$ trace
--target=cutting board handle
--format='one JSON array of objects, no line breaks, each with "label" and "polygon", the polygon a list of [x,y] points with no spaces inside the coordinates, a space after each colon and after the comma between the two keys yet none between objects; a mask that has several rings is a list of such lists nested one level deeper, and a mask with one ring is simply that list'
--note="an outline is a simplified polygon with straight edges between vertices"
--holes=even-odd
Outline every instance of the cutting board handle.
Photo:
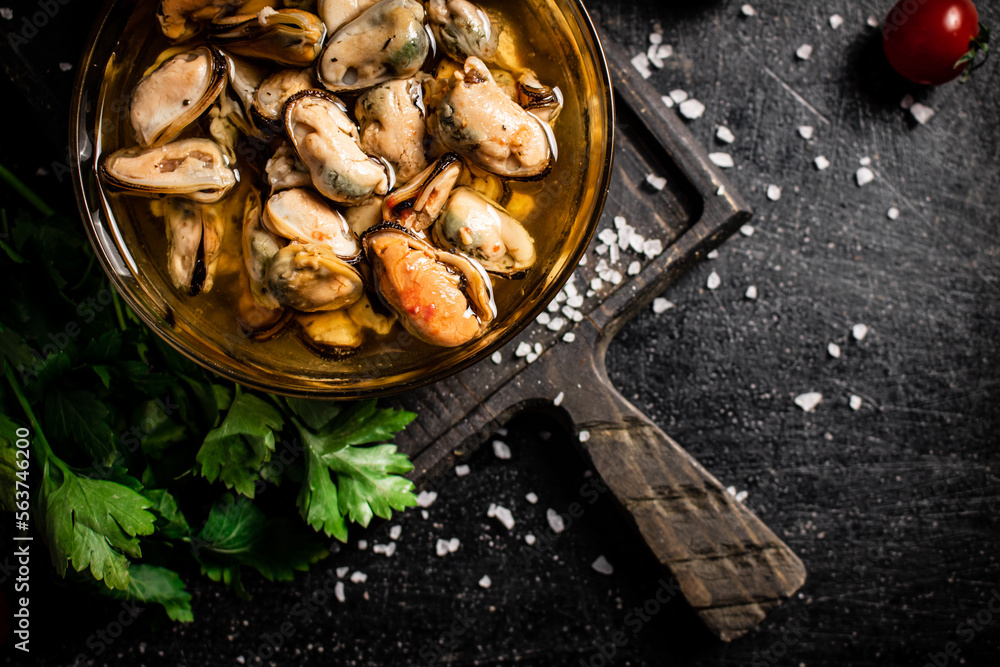
[{"label": "cutting board handle", "polygon": [[674,574],[685,597],[709,629],[724,641],[731,641],[755,627],[769,611],[800,588],[805,580],[805,569],[799,558],[770,530],[680,446],[626,400],[604,378],[591,384],[584,420],[577,419],[582,448],[617,501],[659,561]]}]

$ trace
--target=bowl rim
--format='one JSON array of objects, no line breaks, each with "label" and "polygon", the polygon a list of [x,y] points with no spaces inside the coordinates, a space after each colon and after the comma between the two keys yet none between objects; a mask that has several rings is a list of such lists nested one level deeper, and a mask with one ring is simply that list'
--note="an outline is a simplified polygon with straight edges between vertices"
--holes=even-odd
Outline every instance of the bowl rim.
[{"label": "bowl rim", "polygon": [[[91,89],[99,90],[107,62],[94,62],[101,35],[112,13],[122,0],[105,0],[87,39],[74,85],[69,118],[70,165],[77,204],[91,246],[113,289],[125,300],[131,310],[161,339],[186,358],[222,377],[249,388],[290,397],[347,400],[393,396],[441,381],[485,360],[508,344],[537,318],[573,275],[573,270],[564,270],[564,275],[545,289],[552,297],[539,300],[520,323],[511,326],[490,345],[461,361],[441,369],[388,385],[360,390],[344,387],[272,385],[232,366],[218,363],[197,353],[176,336],[169,336],[161,330],[166,323],[149,309],[132,291],[140,282],[129,271],[127,276],[115,265],[115,261],[124,268],[126,263],[115,243],[106,232],[102,203],[88,200],[85,178],[97,179],[95,150],[97,137],[91,138],[93,109],[88,109],[87,91]],[[612,181],[616,131],[615,95],[605,52],[592,18],[581,0],[559,0],[573,7],[581,18],[580,31],[590,38],[594,46],[592,54],[607,111],[606,153],[599,172],[592,216],[586,233],[570,255],[566,266],[575,268],[583,257],[599,225]],[[84,165],[94,159],[95,164],[85,173]],[[106,238],[99,238],[98,229],[105,231]],[[92,212],[89,204],[98,204],[98,209]],[[270,370],[272,377],[282,374]]]}]

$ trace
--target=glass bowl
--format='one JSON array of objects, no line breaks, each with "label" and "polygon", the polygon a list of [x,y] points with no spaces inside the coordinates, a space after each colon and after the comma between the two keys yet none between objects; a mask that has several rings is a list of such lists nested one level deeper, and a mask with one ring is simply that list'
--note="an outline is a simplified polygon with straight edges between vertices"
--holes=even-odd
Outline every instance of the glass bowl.
[{"label": "glass bowl", "polygon": [[[307,349],[291,331],[263,344],[246,338],[237,324],[234,292],[237,273],[219,275],[212,293],[190,298],[174,289],[166,273],[164,225],[149,218],[149,200],[108,192],[99,183],[96,167],[103,154],[135,143],[128,131],[128,96],[145,69],[168,44],[157,29],[154,0],[109,0],[98,18],[81,60],[71,113],[70,144],[74,151],[72,165],[78,204],[95,253],[115,287],[137,315],[161,337],[186,356],[217,373],[245,385],[284,395],[348,399],[397,393],[440,380],[490,356],[532,322],[572,275],[598,224],[611,178],[614,126],[614,106],[608,67],[593,25],[580,0],[524,0],[516,5],[508,0],[503,11],[516,11],[519,25],[526,26],[531,46],[545,45],[545,53],[529,52],[528,63],[548,85],[559,85],[566,102],[556,127],[559,152],[553,172],[535,188],[535,206],[525,223],[536,239],[539,262],[519,281],[494,280],[499,315],[481,337],[459,348],[438,348],[420,342],[397,326],[385,343],[342,358],[324,358]],[[229,197],[244,197],[247,190],[237,188]]]}]

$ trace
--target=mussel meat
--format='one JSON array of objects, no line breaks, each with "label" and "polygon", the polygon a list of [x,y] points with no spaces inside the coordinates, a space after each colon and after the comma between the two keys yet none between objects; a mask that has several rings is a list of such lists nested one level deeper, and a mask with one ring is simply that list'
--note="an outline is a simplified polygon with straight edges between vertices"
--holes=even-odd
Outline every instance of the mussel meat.
[{"label": "mussel meat", "polygon": [[472,56],[491,63],[497,56],[499,30],[495,28],[489,15],[477,5],[467,0],[429,0],[428,13],[438,42],[449,56],[461,62]]},{"label": "mussel meat", "polygon": [[425,127],[425,109],[422,98],[423,87],[417,78],[390,81],[376,86],[362,94],[358,99],[355,108],[355,114],[360,126],[361,148],[367,153],[385,158],[393,167],[400,182],[408,182],[427,167],[427,161],[424,151]]},{"label": "mussel meat", "polygon": [[273,155],[266,164],[265,171],[271,194],[286,189],[312,186],[312,179],[309,171],[299,158],[291,144],[286,140],[281,140]]},{"label": "mussel meat", "polygon": [[318,13],[326,25],[328,32],[333,33],[347,23],[357,18],[365,11],[380,0],[318,0]]},{"label": "mussel meat", "polygon": [[201,30],[201,23],[210,21],[220,15],[238,9],[247,0],[161,0],[157,15],[163,34],[169,39],[176,42],[185,41],[195,36]]},{"label": "mussel meat", "polygon": [[270,131],[275,134],[280,134],[284,128],[284,122],[283,113],[286,102],[294,95],[302,91],[315,88],[316,84],[311,69],[289,69],[280,71],[264,79],[255,92],[251,109],[254,122],[259,127]]},{"label": "mussel meat", "polygon": [[216,45],[243,56],[268,60],[290,66],[304,67],[314,62],[321,50],[327,29],[317,15],[295,9],[276,10],[266,7],[254,15],[244,14],[214,19],[210,29],[210,39]]},{"label": "mussel meat", "polygon": [[227,158],[215,142],[200,137],[172,142],[158,147],[142,149],[137,147],[119,150],[105,157],[101,164],[101,175],[108,184],[134,194],[157,197],[165,195],[175,195],[203,203],[214,203],[223,198],[236,183],[235,173],[229,167]]},{"label": "mussel meat", "polygon": [[440,158],[408,183],[389,194],[385,199],[383,205],[383,218],[414,232],[421,232],[429,227],[438,218],[451,191],[462,173],[462,162],[456,153],[448,153]]},{"label": "mussel meat", "polygon": [[272,259],[267,268],[265,280],[266,289],[281,305],[305,312],[336,310],[349,306],[360,298],[365,288],[360,275],[356,269],[336,256],[331,248],[324,244],[303,244],[295,243],[282,248]]},{"label": "mussel meat", "polygon": [[251,191],[245,202],[242,235],[242,252],[251,294],[259,305],[266,310],[275,310],[281,307],[277,300],[267,292],[264,284],[268,267],[273,259],[287,242],[264,228],[261,221],[262,210],[260,197],[256,191]]},{"label": "mussel meat", "polygon": [[297,243],[307,243],[324,244],[330,247],[339,258],[349,262],[359,259],[361,248],[356,238],[350,229],[343,215],[329,206],[324,199],[309,189],[298,188],[281,191],[273,195],[267,200],[262,218],[263,225],[273,233]]},{"label": "mussel meat", "polygon": [[171,197],[153,203],[151,212],[165,220],[167,241],[167,269],[174,287],[192,296],[212,290],[225,229],[223,219],[217,207],[193,202],[176,197]]}]

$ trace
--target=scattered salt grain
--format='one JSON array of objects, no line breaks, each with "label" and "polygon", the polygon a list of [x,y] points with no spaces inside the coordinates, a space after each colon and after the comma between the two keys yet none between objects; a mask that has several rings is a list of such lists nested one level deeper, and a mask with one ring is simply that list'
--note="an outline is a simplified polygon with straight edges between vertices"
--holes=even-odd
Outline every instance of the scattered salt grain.
[{"label": "scattered salt grain", "polygon": [[483,588],[486,589],[490,588],[492,584],[491,578],[487,575],[485,575],[478,581],[478,585]]},{"label": "scattered salt grain", "polygon": [[749,4],[744,4],[741,9],[743,16],[747,17],[751,17],[757,15],[756,10]]},{"label": "scattered salt grain", "polygon": [[596,292],[603,288],[603,281],[599,278],[593,278],[590,283],[590,288]]},{"label": "scattered salt grain", "polygon": [[4,19],[11,20],[13,17],[13,11],[9,8],[5,7],[0,9],[0,14]]},{"label": "scattered salt grain", "polygon": [[429,508],[436,500],[438,496],[437,492],[429,490],[425,490],[420,492],[417,497],[417,503],[420,508]]},{"label": "scattered salt grain", "polygon": [[515,351],[515,356],[520,358],[524,358],[532,352],[532,348],[529,344],[525,342],[521,342],[518,346]]},{"label": "scattered salt grain", "polygon": [[640,74],[644,79],[648,79],[651,76],[650,63],[646,53],[639,53],[632,58],[631,62],[633,66]]},{"label": "scattered salt grain", "polygon": [[835,359],[839,359],[842,353],[840,345],[830,342],[827,349],[829,356]]},{"label": "scattered salt grain", "polygon": [[687,100],[689,97],[688,93],[682,89],[675,89],[669,93],[670,98],[677,104],[680,104]]},{"label": "scattered salt grain", "polygon": [[629,240],[629,246],[634,252],[639,253],[643,252],[643,245],[645,240],[643,236],[637,233],[633,233]]},{"label": "scattered salt grain", "polygon": [[609,575],[613,574],[613,567],[609,561],[601,554],[591,565],[592,568],[599,573],[606,575]]},{"label": "scattered salt grain", "polygon": [[651,259],[656,257],[663,252],[663,245],[661,240],[657,239],[648,239],[643,243],[642,250],[643,254]]},{"label": "scattered salt grain", "polygon": [[607,228],[601,231],[598,235],[598,237],[603,243],[608,244],[614,244],[617,240],[617,231]]},{"label": "scattered salt grain", "polygon": [[767,197],[772,201],[777,201],[781,199],[782,191],[780,187],[776,185],[769,185],[767,189]]},{"label": "scattered salt grain", "polygon": [[438,557],[442,557],[448,554],[449,550],[448,548],[449,544],[447,540],[438,539],[436,543],[435,552]]},{"label": "scattered salt grain", "polygon": [[856,182],[859,187],[863,187],[872,182],[875,178],[874,172],[869,167],[861,167],[856,173]]},{"label": "scattered salt grain", "polygon": [[911,94],[907,94],[900,100],[900,107],[905,110],[911,109],[915,101]]},{"label": "scattered salt grain", "polygon": [[810,59],[813,53],[813,47],[809,44],[805,44],[796,49],[796,56],[801,60],[806,60]]},{"label": "scattered salt grain", "polygon": [[634,230],[630,225],[625,225],[618,229],[618,244],[620,249],[624,250],[628,248]]},{"label": "scattered salt grain", "polygon": [[752,300],[756,300],[758,296],[758,291],[755,285],[750,285],[747,289],[745,293],[745,298]]},{"label": "scattered salt grain", "polygon": [[550,330],[556,332],[560,330],[566,326],[566,321],[562,317],[557,317],[552,319],[546,327]]},{"label": "scattered salt grain", "polygon": [[663,34],[656,32],[654,32],[649,34],[649,42],[652,44],[657,45],[661,44],[663,39]]},{"label": "scattered salt grain", "polygon": [[492,362],[497,365],[501,364],[502,360],[502,354],[500,351],[496,351],[491,357]]},{"label": "scattered salt grain", "polygon": [[664,298],[655,298],[652,306],[654,314],[661,314],[675,307],[673,303],[668,300]]},{"label": "scattered salt grain", "polygon": [[454,468],[455,472],[457,476],[462,477],[469,475],[471,471],[468,465],[462,464],[464,465],[459,465]]},{"label": "scattered salt grain", "polygon": [[869,330],[867,325],[859,323],[860,324],[855,324],[852,328],[852,335],[856,341],[863,341],[868,334]]},{"label": "scattered salt grain", "polygon": [[879,27],[879,22],[878,18],[874,15],[869,15],[866,22],[869,27],[875,28]]},{"label": "scattered salt grain", "polygon": [[920,103],[914,103],[909,110],[911,114],[921,125],[925,125],[935,114],[935,111],[928,107]]},{"label": "scattered salt grain", "polygon": [[390,535],[391,540],[398,540],[401,535],[402,527],[398,525],[390,527],[389,537]]},{"label": "scattered salt grain", "polygon": [[538,359],[539,355],[536,353],[532,352],[525,357],[526,362],[529,364],[533,363]]},{"label": "scattered salt grain", "polygon": [[525,497],[527,501],[531,504],[537,504],[538,500],[538,495],[533,492],[529,492]]},{"label": "scattered salt grain", "polygon": [[605,255],[608,251],[608,246],[605,244],[600,244],[595,247],[596,254],[601,255]]},{"label": "scattered salt grain", "polygon": [[620,229],[626,226],[627,222],[626,218],[622,216],[616,216],[614,219],[614,224],[616,229]]},{"label": "scattered salt grain", "polygon": [[674,100],[669,96],[665,95],[661,97],[661,99],[667,108],[674,108],[675,104]]},{"label": "scattered salt grain", "polygon": [[713,260],[718,258],[720,255],[718,250],[716,249],[715,249],[711,251],[706,255],[707,259]]},{"label": "scattered salt grain", "polygon": [[682,116],[690,120],[693,120],[702,117],[706,109],[706,105],[695,99],[688,99],[680,105],[679,110]]},{"label": "scattered salt grain", "polygon": [[534,535],[529,533],[525,535],[524,539],[526,543],[530,546],[534,545],[536,541],[536,539]]},{"label": "scattered salt grain", "polygon": [[501,506],[497,506],[495,510],[495,517],[509,530],[511,530],[515,524],[515,521],[510,510]]},{"label": "scattered salt grain", "polygon": [[627,269],[628,275],[638,275],[641,271],[641,265],[639,261],[634,261],[630,263]]},{"label": "scattered salt grain", "polygon": [[590,439],[590,435],[589,431],[585,430],[582,431],[581,430],[578,437],[580,442],[586,442]]},{"label": "scattered salt grain", "polygon": [[72,68],[72,64],[67,62],[60,62],[58,66],[61,71],[66,72],[71,70]]},{"label": "scattered salt grain", "polygon": [[814,164],[817,170],[822,171],[828,169],[831,165],[830,161],[824,156],[819,156],[814,159]]},{"label": "scattered salt grain", "polygon": [[706,285],[708,289],[713,290],[717,289],[721,284],[721,279],[717,272],[713,271],[708,277]]},{"label": "scattered salt grain", "polygon": [[755,228],[751,225],[742,225],[739,231],[742,235],[746,237],[751,237],[755,232]]},{"label": "scattered salt grain", "polygon": [[891,207],[887,212],[887,218],[894,221],[899,219],[900,215],[899,209],[895,207]]},{"label": "scattered salt grain", "polygon": [[575,341],[575,333],[571,332],[567,332],[563,337],[563,341],[567,343],[571,343]]},{"label": "scattered salt grain", "polygon": [[574,294],[567,299],[567,306],[574,308],[579,308],[583,305],[584,301],[583,297],[578,294]]},{"label": "scattered salt grain", "polygon": [[811,126],[798,126],[798,132],[801,137],[806,140],[812,139],[814,135],[814,128]]},{"label": "scattered salt grain", "polygon": [[794,400],[796,405],[806,412],[813,412],[822,400],[822,394],[815,392],[810,392],[797,396]]},{"label": "scattered salt grain", "polygon": [[499,440],[493,440],[492,445],[494,454],[497,459],[508,460],[511,458],[511,451],[509,446],[505,443]]},{"label": "scattered salt grain", "polygon": [[455,553],[460,547],[460,542],[459,538],[451,538],[448,542],[447,548],[449,553]]},{"label": "scattered salt grain", "polygon": [[739,502],[743,502],[747,499],[748,495],[748,491],[743,490],[735,493],[735,499]]},{"label": "scattered salt grain", "polygon": [[367,582],[367,574],[360,571],[355,571],[350,577],[350,581],[355,584]]},{"label": "scattered salt grain", "polygon": [[667,183],[667,178],[653,174],[648,174],[646,177],[646,182],[657,191],[662,191],[665,187]]},{"label": "scattered salt grain", "polygon": [[559,406],[560,406],[565,396],[564,392],[560,392],[555,398],[553,401],[553,405],[558,407]]},{"label": "scattered salt grain", "polygon": [[560,307],[557,301],[554,301],[549,303],[546,309],[549,313],[554,313],[558,311]]},{"label": "scattered salt grain", "polygon": [[429,513],[425,510],[421,510],[420,513],[423,520],[428,520],[429,518]]},{"label": "scattered salt grain", "polygon": [[721,196],[725,195],[725,187],[720,185],[716,192],[717,196]]},{"label": "scattered salt grain", "polygon": [[563,519],[560,514],[553,509],[549,508],[546,513],[547,521],[552,531],[559,534],[565,530],[565,525]]},{"label": "scattered salt grain", "polygon": [[656,55],[661,61],[666,59],[672,57],[673,53],[673,47],[670,45],[662,44],[658,47]]},{"label": "scattered salt grain", "polygon": [[336,568],[336,576],[341,579],[348,574],[350,567],[344,566]]},{"label": "scattered salt grain", "polygon": [[546,312],[541,312],[536,319],[537,323],[543,326],[547,325],[551,320],[551,316]]},{"label": "scattered salt grain", "polygon": [[663,60],[658,55],[658,46],[652,43],[648,48],[646,54],[651,65],[659,69],[663,67]]},{"label": "scattered salt grain", "polygon": [[833,14],[829,19],[829,23],[832,29],[837,30],[843,25],[844,21],[843,17],[838,14]]},{"label": "scattered salt grain", "polygon": [[859,164],[862,166],[870,166],[872,163],[871,157],[865,156],[861,158],[860,157]]},{"label": "scattered salt grain", "polygon": [[344,583],[342,581],[338,581],[335,585],[334,593],[335,597],[338,601],[342,603],[346,602],[346,599]]},{"label": "scattered salt grain", "polygon": [[363,539],[358,541],[357,545],[360,550],[366,550],[368,546],[367,540],[363,540]]},{"label": "scattered salt grain", "polygon": [[721,168],[731,168],[735,166],[734,159],[727,153],[718,152],[709,154],[709,159],[717,166]]},{"label": "scattered salt grain", "polygon": [[851,409],[855,411],[860,410],[863,405],[863,399],[859,396],[855,395],[851,395],[849,401]]},{"label": "scattered salt grain", "polygon": [[720,141],[727,144],[732,144],[735,140],[735,136],[729,128],[725,126],[722,126],[717,129],[716,138]]}]

